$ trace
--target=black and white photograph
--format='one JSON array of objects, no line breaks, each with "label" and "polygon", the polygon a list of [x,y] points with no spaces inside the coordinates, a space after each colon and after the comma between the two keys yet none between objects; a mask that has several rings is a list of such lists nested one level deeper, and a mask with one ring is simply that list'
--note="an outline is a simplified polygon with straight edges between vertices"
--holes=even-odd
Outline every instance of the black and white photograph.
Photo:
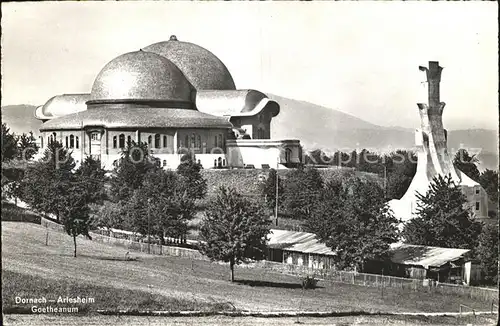
[{"label": "black and white photograph", "polygon": [[498,2],[491,1],[42,1],[1,3],[1,122],[2,126],[1,245],[2,325],[312,325],[498,325],[499,308],[499,91]]}]

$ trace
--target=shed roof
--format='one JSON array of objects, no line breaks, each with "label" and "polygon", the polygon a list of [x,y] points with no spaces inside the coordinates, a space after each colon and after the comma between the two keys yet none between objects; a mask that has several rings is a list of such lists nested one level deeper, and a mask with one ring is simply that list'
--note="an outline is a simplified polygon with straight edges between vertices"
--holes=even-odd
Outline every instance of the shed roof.
[{"label": "shed roof", "polygon": [[416,245],[398,243],[391,245],[391,251],[393,255],[391,261],[395,263],[407,265],[414,265],[421,266],[425,268],[434,267],[439,267],[462,258],[466,258],[466,254],[471,251],[466,249],[446,248]]},{"label": "shed roof", "polygon": [[271,248],[275,248],[290,251],[306,253],[324,255],[335,255],[335,253],[323,243],[319,241],[315,234],[304,232],[281,230],[272,229],[269,238],[268,246]]}]

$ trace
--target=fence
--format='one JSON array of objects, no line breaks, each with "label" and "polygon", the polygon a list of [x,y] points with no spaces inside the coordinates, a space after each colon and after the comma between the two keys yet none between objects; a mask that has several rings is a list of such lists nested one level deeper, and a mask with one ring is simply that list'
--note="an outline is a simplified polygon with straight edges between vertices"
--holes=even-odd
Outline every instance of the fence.
[{"label": "fence", "polygon": [[345,283],[366,286],[389,287],[413,290],[414,291],[438,293],[463,296],[487,302],[491,302],[498,304],[499,291],[495,289],[439,283],[433,286],[426,285],[424,281],[416,279],[404,278],[382,275],[323,269],[314,269],[303,266],[265,261],[254,264],[260,267],[287,274],[303,277],[307,275],[313,275],[318,278],[334,282]]},{"label": "fence", "polygon": [[182,257],[191,259],[202,260],[208,260],[208,258],[196,250],[192,249],[170,246],[165,246],[154,244],[150,244],[141,242],[133,241],[127,239],[111,237],[91,232],[90,233],[93,240],[104,243],[125,248],[129,250],[153,254],[156,255],[164,255]]}]

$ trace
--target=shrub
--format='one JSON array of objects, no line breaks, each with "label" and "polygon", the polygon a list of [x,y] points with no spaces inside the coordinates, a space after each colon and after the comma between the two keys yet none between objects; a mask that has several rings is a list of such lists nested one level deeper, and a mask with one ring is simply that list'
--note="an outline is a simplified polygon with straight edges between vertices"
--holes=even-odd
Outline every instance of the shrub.
[{"label": "shrub", "polygon": [[302,279],[302,288],[305,289],[312,289],[316,288],[318,280],[313,276],[310,276],[308,275]]}]

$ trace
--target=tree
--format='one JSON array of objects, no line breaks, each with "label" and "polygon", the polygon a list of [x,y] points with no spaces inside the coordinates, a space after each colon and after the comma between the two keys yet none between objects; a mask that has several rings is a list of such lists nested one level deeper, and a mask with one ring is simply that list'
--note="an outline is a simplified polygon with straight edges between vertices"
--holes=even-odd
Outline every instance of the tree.
[{"label": "tree", "polygon": [[155,162],[155,158],[151,156],[150,152],[146,143],[140,143],[138,144],[133,141],[127,143],[124,149],[122,150],[120,158],[115,166],[111,180],[111,187],[110,191],[112,199],[116,201],[129,199],[133,195],[134,191],[141,187],[144,177],[148,171],[159,168]]},{"label": "tree", "polygon": [[306,228],[317,235],[319,239],[335,252],[334,260],[340,269],[355,268],[363,271],[364,262],[372,259],[384,260],[389,258],[390,244],[398,240],[397,219],[393,216],[386,203],[383,189],[372,181],[364,181],[355,177],[344,183],[338,180],[329,181],[325,186],[325,190],[311,212],[311,216],[305,223]]},{"label": "tree", "polygon": [[10,132],[10,130],[5,123],[2,123],[1,130],[2,128],[2,163],[7,162],[13,159],[17,156],[18,152],[17,143],[17,136],[13,133]]},{"label": "tree", "polygon": [[243,197],[232,188],[221,187],[216,196],[210,203],[206,212],[206,216],[201,225],[200,232],[201,240],[206,243],[201,246],[201,251],[211,259],[219,261],[229,262],[231,283],[234,281],[234,266],[250,259],[261,259],[265,257],[265,251],[268,233],[269,233],[270,221],[262,211],[260,207]]},{"label": "tree", "polygon": [[78,181],[82,186],[85,191],[86,198],[86,202],[90,203],[101,204],[106,197],[104,184],[106,179],[105,175],[106,171],[102,168],[100,160],[94,160],[91,156],[87,156],[80,166],[75,172],[75,175]]},{"label": "tree", "polygon": [[47,214],[54,214],[59,222],[60,215],[65,208],[64,197],[67,196],[68,192],[71,187],[71,183],[75,181],[73,177],[73,170],[75,166],[74,160],[69,152],[57,140],[49,143],[41,159],[27,168],[25,175],[21,183],[23,198],[31,208]]},{"label": "tree", "polygon": [[268,173],[267,179],[261,184],[261,195],[265,200],[267,205],[270,209],[274,210],[276,206],[276,185],[278,185],[278,204],[281,203],[284,197],[284,188],[282,180],[275,169],[270,169]]},{"label": "tree", "polygon": [[479,181],[480,184],[487,193],[489,197],[489,199],[493,202],[498,202],[499,181],[498,176],[498,172],[493,170],[492,170],[487,169],[480,174]]},{"label": "tree", "polygon": [[101,227],[109,229],[111,228],[124,229],[125,223],[124,217],[126,213],[125,207],[121,203],[117,203],[109,201],[105,201],[100,205],[90,205],[90,214],[91,224],[92,228],[97,228]]},{"label": "tree", "polygon": [[484,227],[480,235],[478,240],[479,244],[476,251],[478,260],[480,261],[480,265],[484,276],[484,280],[488,283],[493,284],[498,284],[498,277],[499,241],[498,224],[489,224]]},{"label": "tree", "polygon": [[308,167],[304,169],[302,168],[294,169],[287,177],[285,188],[286,189],[283,204],[287,213],[293,216],[293,218],[304,220],[309,217],[312,207],[319,197],[323,189],[323,180],[317,169]]},{"label": "tree", "polygon": [[402,150],[398,150],[386,158],[386,165],[387,171],[386,175],[387,179],[387,199],[400,199],[407,191],[416,173],[417,165],[417,157],[413,152]]},{"label": "tree", "polygon": [[160,239],[162,244],[165,244],[164,239],[165,236],[176,237],[181,237],[185,236],[188,230],[188,223],[194,216],[195,212],[194,199],[190,197],[185,190],[178,175],[171,171],[167,171],[160,169],[155,170],[150,170],[145,176],[143,185],[134,194],[126,208],[126,215],[128,219],[128,227],[133,230],[142,234],[156,234]]},{"label": "tree", "polygon": [[67,190],[67,194],[60,199],[63,203],[63,208],[61,212],[62,219],[66,232],[73,237],[74,247],[74,257],[76,257],[77,249],[76,237],[81,234],[86,236],[90,240],[92,239],[89,233],[89,227],[90,223],[89,214],[88,198],[85,193],[86,189],[82,185],[77,182],[72,182],[70,187]]},{"label": "tree", "polygon": [[471,155],[464,149],[459,149],[455,155],[453,162],[454,166],[459,170],[475,181],[479,181],[480,173],[477,166],[478,162],[476,155]]},{"label": "tree", "polygon": [[181,177],[182,181],[181,182],[185,187],[188,196],[194,199],[201,199],[205,197],[207,190],[207,182],[201,174],[202,166],[201,164],[194,161],[190,155],[185,155],[177,168],[177,172]]},{"label": "tree", "polygon": [[404,225],[403,236],[406,242],[411,244],[442,247],[468,249],[474,249],[477,245],[478,237],[481,231],[482,223],[473,220],[471,210],[467,205],[467,201],[461,190],[460,186],[455,184],[450,175],[435,177],[431,183],[428,192],[424,195],[417,193],[418,202],[416,216]]},{"label": "tree", "polygon": [[36,140],[34,136],[33,137],[33,132],[29,131],[31,132],[29,134],[23,133],[19,138],[17,143],[18,153],[18,158],[22,160],[31,160],[38,151],[39,149],[38,145],[36,144]]}]

